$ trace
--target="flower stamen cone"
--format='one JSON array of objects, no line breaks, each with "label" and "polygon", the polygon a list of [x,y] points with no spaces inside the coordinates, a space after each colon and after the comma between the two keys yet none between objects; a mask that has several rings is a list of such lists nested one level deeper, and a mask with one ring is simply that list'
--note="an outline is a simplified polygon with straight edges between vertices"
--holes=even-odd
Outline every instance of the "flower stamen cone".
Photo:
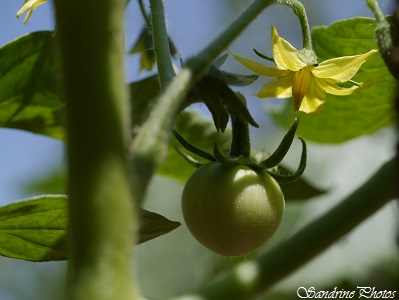
[{"label": "flower stamen cone", "polygon": [[298,111],[301,105],[303,99],[308,91],[311,81],[311,76],[312,76],[310,71],[308,68],[304,68],[294,73],[292,83],[292,96],[294,100],[294,112]]}]

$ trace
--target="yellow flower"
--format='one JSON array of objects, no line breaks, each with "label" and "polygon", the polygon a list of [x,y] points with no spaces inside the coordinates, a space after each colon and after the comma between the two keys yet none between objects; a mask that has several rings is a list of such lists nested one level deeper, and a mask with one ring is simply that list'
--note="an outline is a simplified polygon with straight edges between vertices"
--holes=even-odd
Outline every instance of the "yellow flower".
[{"label": "yellow flower", "polygon": [[26,25],[33,11],[39,6],[47,2],[47,0],[25,0],[23,7],[17,12],[16,17],[19,18],[22,14],[27,13],[24,20],[24,22]]},{"label": "yellow flower", "polygon": [[301,111],[307,113],[315,112],[324,102],[326,98],[326,93],[341,96],[349,95],[361,88],[370,85],[355,85],[349,88],[345,88],[337,85],[348,81],[355,75],[363,63],[378,50],[372,50],[364,54],[334,58],[318,63],[317,58],[313,51],[306,49],[298,51],[288,42],[279,36],[274,26],[272,26],[272,50],[276,68],[271,68],[252,60],[232,54],[236,60],[254,72],[261,75],[272,77],[276,77],[263,86],[257,96],[260,98],[286,98],[293,97],[294,101],[294,111]]}]

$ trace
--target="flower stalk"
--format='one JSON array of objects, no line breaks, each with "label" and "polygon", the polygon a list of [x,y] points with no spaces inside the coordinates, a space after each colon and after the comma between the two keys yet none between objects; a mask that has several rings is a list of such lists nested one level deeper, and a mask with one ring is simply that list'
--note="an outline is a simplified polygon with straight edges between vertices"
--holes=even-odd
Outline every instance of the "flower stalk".
[{"label": "flower stalk", "polygon": [[[245,158],[249,158],[251,153],[250,138],[249,127],[248,122],[241,117],[233,113],[230,113],[232,125],[232,141],[229,155],[233,158],[238,158],[240,157]],[[244,97],[240,94],[238,94],[239,99],[243,101],[246,106],[246,101]]]},{"label": "flower stalk", "polygon": [[312,50],[311,32],[310,29],[308,19],[307,17],[305,8],[301,2],[297,0],[278,0],[278,4],[289,6],[297,17],[300,23],[302,34],[302,38],[303,48],[305,49]]}]

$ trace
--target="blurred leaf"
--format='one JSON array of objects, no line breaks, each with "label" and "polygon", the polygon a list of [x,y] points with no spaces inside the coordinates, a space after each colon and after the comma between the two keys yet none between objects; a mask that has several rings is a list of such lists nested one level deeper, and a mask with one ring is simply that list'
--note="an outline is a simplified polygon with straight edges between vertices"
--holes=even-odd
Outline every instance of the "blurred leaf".
[{"label": "blurred leaf", "polygon": [[141,126],[147,118],[160,92],[159,82],[156,75],[154,75],[135,82],[129,83],[130,91],[132,114],[131,113],[132,118],[133,128]]},{"label": "blurred leaf", "polygon": [[171,221],[161,215],[143,209],[142,208],[140,212],[141,222],[139,232],[139,238],[137,243],[140,244],[170,232],[175,229],[181,225],[180,223],[175,221]]},{"label": "blurred leaf", "polygon": [[62,139],[66,136],[62,124],[62,112],[64,105],[61,101],[58,95],[57,84],[57,72],[59,65],[56,55],[54,39],[54,33],[49,31],[42,31],[27,34],[3,46],[0,50],[0,127],[15,128],[47,135],[51,137]]},{"label": "blurred leaf", "polygon": [[[372,86],[349,96],[336,96],[328,94],[326,102],[319,112],[312,114],[300,113],[301,124],[298,129],[298,135],[305,139],[321,143],[340,143],[364,135],[370,134],[394,122],[393,98],[396,93],[396,82],[389,72],[378,53],[372,56],[370,60],[363,65],[353,80],[365,83],[374,83]],[[377,48],[374,32],[375,28],[375,20],[368,18],[355,18],[337,22],[328,27],[317,27],[313,29],[313,39],[316,52],[321,61],[336,57],[361,54]],[[292,101],[288,101],[282,111],[273,114],[274,120],[288,128],[293,117]]]},{"label": "blurred leaf", "polygon": [[[7,257],[37,262],[64,260],[68,259],[68,240],[67,236],[68,208],[67,196],[63,195],[46,195],[32,198],[31,198],[0,207],[0,255]],[[158,214],[141,209],[140,212],[141,223],[137,245],[167,233],[178,227],[180,223],[169,220]]]},{"label": "blurred leaf", "polygon": [[66,228],[67,228],[67,204],[66,197],[61,195],[48,195],[29,199],[4,206],[0,208],[0,255],[8,257],[38,262],[43,261],[65,260],[68,256]]},{"label": "blurred leaf", "polygon": [[[306,180],[302,177],[295,181],[288,184],[282,184],[280,185],[284,195],[285,200],[287,201],[300,200],[304,200],[325,194],[327,191],[316,187],[312,185]],[[294,173],[280,164],[278,168],[280,173],[284,174],[286,173],[290,174]]]},{"label": "blurred leaf", "polygon": [[40,177],[33,177],[29,178],[27,182],[23,183],[23,187],[24,193],[29,195],[48,194],[64,194],[66,191],[66,170],[60,166],[58,166],[50,170]]},{"label": "blurred leaf", "polygon": [[288,184],[281,184],[281,188],[284,194],[285,200],[287,201],[300,200],[304,200],[319,196],[325,193],[326,193],[326,191],[318,188],[310,184],[309,182],[302,178],[298,179],[298,180]]},{"label": "blurred leaf", "polygon": [[[207,152],[212,152],[215,142],[223,150],[228,151],[230,144],[231,133],[230,129],[226,129],[225,133],[217,133],[213,122],[205,118],[200,112],[194,112],[184,111],[179,116],[176,122],[175,130],[189,142],[199,148]],[[172,138],[172,142],[170,143],[167,158],[158,171],[160,175],[170,177],[178,180],[182,182],[186,181],[196,169],[185,160],[174,148],[174,144],[180,146],[179,142],[174,138]],[[196,159],[204,163],[208,162],[201,158],[196,156]]]}]

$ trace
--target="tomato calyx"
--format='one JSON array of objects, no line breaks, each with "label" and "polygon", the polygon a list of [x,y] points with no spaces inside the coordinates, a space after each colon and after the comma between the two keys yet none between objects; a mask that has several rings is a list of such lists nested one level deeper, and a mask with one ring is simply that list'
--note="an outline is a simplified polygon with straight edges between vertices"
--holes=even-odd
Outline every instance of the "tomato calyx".
[{"label": "tomato calyx", "polygon": [[[296,171],[291,174],[278,174],[278,166],[282,160],[283,160],[291,146],[298,126],[299,120],[296,116],[293,122],[277,148],[268,158],[262,161],[256,161],[253,157],[244,155],[245,156],[240,156],[224,155],[215,143],[212,154],[196,147],[190,143],[174,130],[171,131],[181,145],[188,151],[211,162],[219,162],[226,165],[246,165],[255,170],[263,170],[270,174],[278,183],[290,183],[300,178],[306,168],[307,154],[307,149],[305,141],[299,137],[302,144],[302,152],[299,165]],[[185,153],[176,146],[175,147],[176,149],[181,156],[186,159],[189,163],[198,168],[204,164],[201,163],[190,155]]]}]

